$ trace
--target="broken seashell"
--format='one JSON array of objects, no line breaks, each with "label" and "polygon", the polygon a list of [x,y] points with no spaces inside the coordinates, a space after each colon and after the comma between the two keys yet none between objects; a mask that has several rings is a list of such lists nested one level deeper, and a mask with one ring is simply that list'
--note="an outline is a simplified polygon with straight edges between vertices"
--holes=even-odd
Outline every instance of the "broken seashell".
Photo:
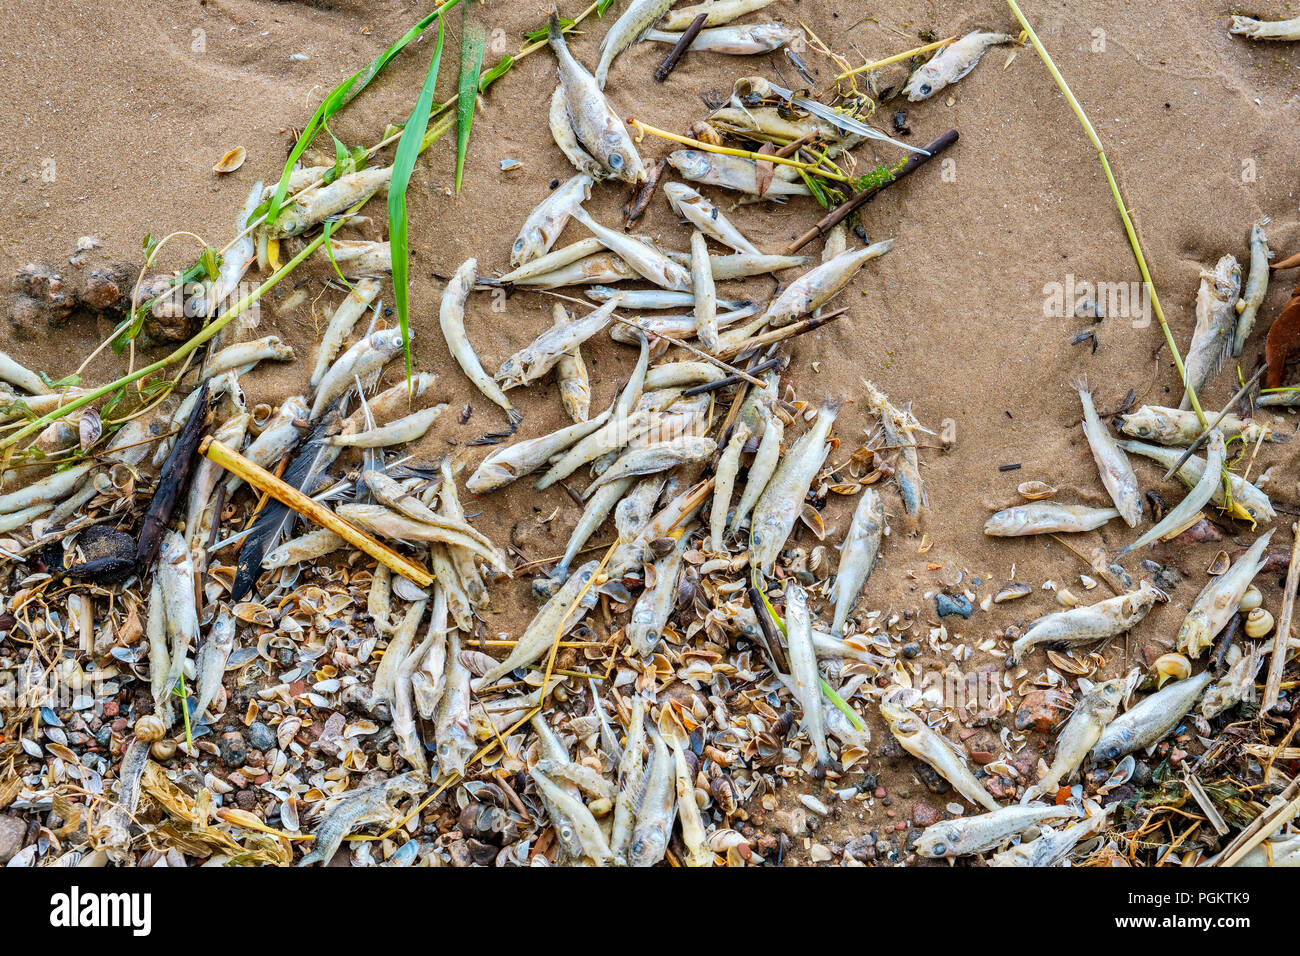
[{"label": "broken seashell", "polygon": [[213,172],[219,174],[227,174],[235,171],[243,165],[246,157],[246,149],[242,146],[238,146],[226,153],[213,167]]},{"label": "broken seashell", "polygon": [[1049,498],[1056,494],[1057,489],[1041,481],[1033,480],[1020,483],[1017,489],[1023,498],[1032,501]]}]

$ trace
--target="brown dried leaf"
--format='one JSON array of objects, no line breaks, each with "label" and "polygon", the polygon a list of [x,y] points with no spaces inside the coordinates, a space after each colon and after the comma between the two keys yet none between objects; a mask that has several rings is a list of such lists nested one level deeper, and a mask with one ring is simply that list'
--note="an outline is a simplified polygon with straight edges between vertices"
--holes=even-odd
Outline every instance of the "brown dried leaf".
[{"label": "brown dried leaf", "polygon": [[[759,196],[764,196],[774,179],[775,164],[763,161],[756,161],[756,189]],[[757,151],[761,154],[768,154],[775,153],[776,149],[770,143],[766,143]]]},{"label": "brown dried leaf", "polygon": [[1285,306],[1272,324],[1266,337],[1265,354],[1267,365],[1265,388],[1280,388],[1284,382],[1287,363],[1300,352],[1300,286],[1298,286]]}]

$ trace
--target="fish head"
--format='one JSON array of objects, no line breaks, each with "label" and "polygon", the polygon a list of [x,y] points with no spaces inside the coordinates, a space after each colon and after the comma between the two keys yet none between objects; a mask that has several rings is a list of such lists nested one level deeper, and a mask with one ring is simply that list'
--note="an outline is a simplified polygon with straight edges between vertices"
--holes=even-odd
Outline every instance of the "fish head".
[{"label": "fish head", "polygon": [[925,829],[915,843],[916,852],[922,856],[933,858],[940,858],[956,855],[961,839],[961,831],[956,825],[941,823],[929,827]]},{"label": "fish head", "polygon": [[632,841],[628,849],[627,856],[629,865],[636,867],[651,866],[663,859],[668,845],[668,828],[659,822],[638,828],[633,832]]},{"label": "fish head", "polygon": [[889,724],[892,732],[896,735],[911,736],[920,732],[921,726],[920,718],[910,709],[888,700],[882,700],[879,706],[882,715]]},{"label": "fish head", "polygon": [[706,153],[700,150],[686,149],[673,151],[668,157],[668,162],[684,176],[689,179],[701,179],[707,174],[709,163]]},{"label": "fish head", "polygon": [[1131,729],[1125,727],[1113,728],[1108,729],[1094,747],[1091,753],[1094,762],[1102,762],[1115,760],[1132,748],[1134,733]]},{"label": "fish head", "polygon": [[909,79],[903,91],[911,102],[920,102],[932,95],[936,87],[938,78],[938,70],[927,64],[916,70]]},{"label": "fish head", "polygon": [[388,355],[394,355],[403,350],[407,343],[400,328],[383,330],[373,333],[368,340],[371,347]]}]

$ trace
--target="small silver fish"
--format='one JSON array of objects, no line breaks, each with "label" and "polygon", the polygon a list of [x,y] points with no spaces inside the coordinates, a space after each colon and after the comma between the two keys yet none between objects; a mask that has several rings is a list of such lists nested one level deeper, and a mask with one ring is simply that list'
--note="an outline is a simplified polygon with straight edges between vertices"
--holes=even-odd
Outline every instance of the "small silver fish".
[{"label": "small silver fish", "polygon": [[465,327],[465,305],[477,273],[477,261],[471,258],[461,265],[448,284],[441,298],[439,316],[440,326],[451,354],[465,374],[484,396],[505,410],[509,420],[513,425],[522,418],[498,384],[483,368],[481,362],[469,342]]},{"label": "small silver fish", "polygon": [[609,70],[614,59],[631,45],[663,16],[675,0],[633,0],[606,34],[600,46],[601,57],[594,75],[599,88],[604,91]]},{"label": "small silver fish", "polygon": [[[758,55],[779,49],[802,36],[799,31],[777,23],[766,23],[703,29],[692,42],[688,50],[699,52],[707,52],[730,55]],[[680,42],[682,34],[649,29],[642,38],[646,41],[673,44]]]},{"label": "small silver fish", "polygon": [[1091,394],[1085,381],[1081,380],[1075,385],[1084,410],[1083,430],[1103,483],[1124,521],[1131,527],[1136,527],[1142,516],[1142,501],[1137,476],[1128,458],[1098,416]]},{"label": "small silver fish", "polygon": [[759,251],[715,205],[711,203],[697,191],[681,183],[672,182],[663,184],[662,189],[672,209],[698,229],[717,241],[741,253],[760,255]]},{"label": "small silver fish", "polygon": [[990,46],[1014,42],[1015,38],[1007,34],[972,31],[941,50],[912,74],[904,87],[903,91],[911,102],[920,102],[963,78],[973,70]]},{"label": "small silver fish", "polygon": [[1266,217],[1252,227],[1249,240],[1250,254],[1250,270],[1240,299],[1236,304],[1239,314],[1235,329],[1232,353],[1233,357],[1240,357],[1247,339],[1253,328],[1258,310],[1266,295],[1269,278],[1269,261],[1272,256],[1264,229],[1270,220]]},{"label": "small silver fish", "polygon": [[835,607],[831,635],[841,639],[846,621],[874,566],[886,527],[884,506],[879,494],[874,488],[867,487],[863,490],[840,549],[841,555],[832,596]]},{"label": "small silver fish", "polygon": [[579,173],[551,192],[528,216],[512,248],[511,265],[518,267],[531,263],[549,252],[575,210],[590,196],[593,180],[591,176]]},{"label": "small silver fish", "polygon": [[[1237,319],[1236,304],[1241,286],[1241,270],[1235,256],[1225,255],[1218,262],[1213,270],[1202,269],[1196,307],[1196,324],[1184,361],[1189,386],[1199,397],[1204,388],[1222,367],[1233,346]],[[1180,408],[1191,409],[1190,398],[1185,391]]]},{"label": "small silver fish", "polygon": [[644,181],[647,175],[644,165],[622,120],[606,100],[596,79],[571,54],[565,41],[558,16],[553,5],[548,25],[548,42],[556,56],[560,80],[570,121],[581,145],[610,172],[610,177],[634,184]]},{"label": "small silver fish", "polygon": [[1180,680],[1145,698],[1109,724],[1092,750],[1092,760],[1097,761],[1110,761],[1158,742],[1181,721],[1213,678],[1212,672],[1207,670],[1191,678]]},{"label": "small silver fish", "polygon": [[1008,537],[1040,534],[1085,532],[1098,528],[1120,515],[1116,508],[1098,508],[1081,505],[1068,505],[1047,501],[1040,501],[1024,505],[1014,506],[992,515],[985,524],[984,533],[991,536]]},{"label": "small silver fish", "polygon": [[1040,644],[1071,644],[1090,643],[1120,634],[1132,628],[1147,615],[1161,596],[1161,592],[1146,581],[1142,581],[1136,591],[1110,598],[1089,606],[1081,606],[1050,614],[1040,619],[1013,643],[1008,663],[1022,662],[1028,649]]}]

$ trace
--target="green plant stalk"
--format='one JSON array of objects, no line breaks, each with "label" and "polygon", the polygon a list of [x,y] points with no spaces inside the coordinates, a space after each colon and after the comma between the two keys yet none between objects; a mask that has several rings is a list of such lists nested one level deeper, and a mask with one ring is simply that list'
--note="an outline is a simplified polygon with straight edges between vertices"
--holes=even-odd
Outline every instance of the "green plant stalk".
[{"label": "green plant stalk", "polygon": [[[857,731],[865,731],[866,727],[859,716],[849,705],[829,684],[825,679],[819,676],[820,688],[832,702],[846,717]],[[775,610],[758,580],[756,568],[753,577],[754,586],[763,600],[766,610],[783,634],[788,637],[788,631],[782,618]]]},{"label": "green plant stalk", "polygon": [[173,693],[180,697],[182,705],[182,711],[183,715],[187,746],[190,752],[193,753],[193,743],[192,732],[187,699],[188,695],[183,673],[178,680],[178,688],[173,688]]},{"label": "green plant stalk", "polygon": [[375,59],[366,70],[357,72],[335,87],[317,109],[292,150],[284,168],[281,179],[264,216],[267,222],[275,222],[287,193],[288,183],[294,166],[321,127],[336,113],[362,92],[366,87],[406,45],[421,35],[437,19],[441,35],[443,14],[465,0],[447,0],[443,4],[419,21],[398,40]]},{"label": "green plant stalk", "polygon": [[[193,353],[277,284],[329,238],[333,228],[326,227],[321,234],[259,286],[219,318],[215,320],[169,355],[113,382],[95,389],[40,417],[0,442],[0,450],[11,447],[26,437],[38,432],[51,423],[125,386],[129,385],[161,370]],[[347,215],[354,213],[358,207],[354,206]]]},{"label": "green plant stalk", "polygon": [[[1015,0],[1006,1],[1082,126],[1097,154],[1119,212],[1132,250],[1155,314],[1194,412],[1202,429],[1208,428],[1208,421],[1195,390],[1191,384],[1181,355],[1163,311],[1133,223],[1098,134],[1051,57]],[[1228,501],[1231,501],[1231,486],[1226,465],[1223,472],[1223,482]]]},{"label": "green plant stalk", "polygon": [[398,142],[388,194],[389,238],[392,255],[392,271],[395,303],[405,356],[406,377],[409,385],[412,375],[412,365],[409,328],[409,293],[408,280],[409,256],[406,193],[416,161],[421,151],[431,112],[445,34],[443,25],[440,20],[437,42],[426,77],[415,106]]},{"label": "green plant stalk", "polygon": [[455,189],[458,194],[462,183],[464,167],[480,82],[480,72],[484,53],[485,39],[483,28],[476,22],[469,21],[469,6],[462,7],[462,49],[458,88],[457,153],[455,173]]},{"label": "green plant stalk", "polygon": [[1132,221],[1098,135],[1086,114],[1035,32],[1014,0],[1007,0],[1008,4],[1079,121],[1095,149],[1114,198],[1144,283],[1151,298],[1152,306],[1174,360],[1176,368],[1183,382],[1200,423],[1204,428],[1208,423],[1195,393],[1187,379],[1186,369],[1162,309]]}]

